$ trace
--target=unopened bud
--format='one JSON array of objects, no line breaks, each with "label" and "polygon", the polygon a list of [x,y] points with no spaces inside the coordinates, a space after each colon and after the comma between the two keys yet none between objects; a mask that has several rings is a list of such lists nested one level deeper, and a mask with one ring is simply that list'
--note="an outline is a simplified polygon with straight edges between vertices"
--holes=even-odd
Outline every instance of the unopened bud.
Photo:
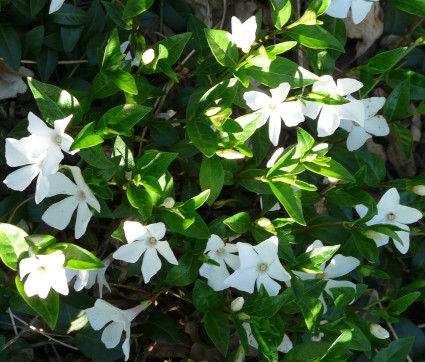
[{"label": "unopened bud", "polygon": [[173,207],[175,205],[175,201],[172,197],[168,197],[166,198],[165,198],[163,203],[164,207],[169,209]]},{"label": "unopened bud", "polygon": [[234,312],[239,312],[242,308],[244,304],[244,299],[243,297],[239,297],[235,299],[231,302],[230,309]]},{"label": "unopened bud", "polygon": [[411,191],[416,194],[420,196],[425,196],[425,185],[417,185],[407,188]]},{"label": "unopened bud", "polygon": [[240,320],[246,320],[250,319],[250,316],[247,314],[242,312],[237,314],[237,318]]},{"label": "unopened bud", "polygon": [[257,223],[259,226],[264,228],[270,225],[271,223],[271,221],[267,218],[263,217],[259,219],[258,218]]},{"label": "unopened bud", "polygon": [[124,175],[126,179],[126,180],[130,181],[132,178],[132,171],[126,171],[125,170]]},{"label": "unopened bud", "polygon": [[230,159],[242,159],[246,156],[241,153],[235,150],[231,149],[225,149],[223,150],[218,150],[216,153],[218,156],[223,158]]},{"label": "unopened bud", "polygon": [[375,231],[371,230],[368,230],[363,234],[367,237],[371,239],[376,239],[381,240],[383,239],[381,234]]},{"label": "unopened bud", "polygon": [[369,327],[370,333],[374,336],[379,339],[386,339],[390,337],[389,332],[378,324],[372,322],[372,323],[369,324]]},{"label": "unopened bud", "polygon": [[155,58],[155,53],[153,49],[149,49],[145,51],[142,56],[142,59],[141,59],[144,64],[148,64],[152,62]]},{"label": "unopened bud", "polygon": [[245,354],[244,349],[242,345],[239,345],[239,346],[236,353],[234,360],[234,362],[243,362],[245,359]]}]

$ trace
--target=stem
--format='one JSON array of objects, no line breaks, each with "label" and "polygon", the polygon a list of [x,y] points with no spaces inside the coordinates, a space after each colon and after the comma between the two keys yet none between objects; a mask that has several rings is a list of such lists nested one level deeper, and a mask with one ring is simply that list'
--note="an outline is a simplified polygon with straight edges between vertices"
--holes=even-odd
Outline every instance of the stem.
[{"label": "stem", "polygon": [[335,226],[339,226],[343,225],[343,222],[335,222],[331,223],[327,223],[314,225],[303,227],[302,230],[303,231],[319,228],[322,228]]},{"label": "stem", "polygon": [[10,224],[18,209],[26,203],[31,200],[36,196],[34,195],[30,197],[18,204],[13,211],[10,216],[7,222],[9,224]]}]

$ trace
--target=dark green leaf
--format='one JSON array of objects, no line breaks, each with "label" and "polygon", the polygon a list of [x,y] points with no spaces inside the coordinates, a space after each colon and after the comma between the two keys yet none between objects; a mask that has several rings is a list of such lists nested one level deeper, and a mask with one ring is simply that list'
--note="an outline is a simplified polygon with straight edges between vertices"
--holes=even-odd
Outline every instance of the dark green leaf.
[{"label": "dark green leaf", "polygon": [[91,122],[84,127],[77,135],[70,149],[70,151],[87,148],[94,146],[103,142],[105,140],[96,133],[95,126],[95,122]]},{"label": "dark green leaf", "polygon": [[225,67],[231,67],[236,66],[238,60],[239,54],[238,50],[235,44],[228,39],[226,35],[229,32],[222,30],[204,28],[205,32],[206,38],[214,56],[221,65]]},{"label": "dark green leaf", "polygon": [[216,347],[222,354],[224,356],[226,356],[229,344],[230,334],[230,327],[227,319],[225,316],[207,311],[205,318],[205,329],[208,335]]},{"label": "dark green leaf", "polygon": [[126,19],[134,17],[142,13],[151,7],[154,1],[155,0],[130,0],[126,3],[123,14],[123,19]]},{"label": "dark green leaf", "polygon": [[372,362],[396,362],[405,361],[407,356],[411,350],[413,346],[415,338],[413,337],[409,337],[405,338],[402,338],[391,342],[389,346],[380,350],[376,355]]},{"label": "dark green leaf", "polygon": [[104,264],[90,252],[74,244],[66,243],[58,243],[53,246],[53,249],[58,249],[62,251],[65,256],[66,260],[64,266],[71,269],[86,270],[103,268]]},{"label": "dark green leaf", "polygon": [[106,11],[108,15],[112,20],[115,24],[126,30],[131,30],[130,20],[126,20],[126,21],[122,20],[123,12],[123,8],[115,2],[116,3],[112,3],[105,1],[101,1],[102,5],[104,6]]},{"label": "dark green leaf", "polygon": [[207,284],[201,280],[197,279],[193,289],[193,293],[192,295],[193,299],[193,303],[196,309],[202,312],[209,310],[207,309],[212,309],[219,308],[223,301],[223,297],[222,292],[217,292],[213,289]]},{"label": "dark green leaf", "polygon": [[47,82],[47,81],[55,70],[56,66],[58,62],[58,51],[48,48],[44,48],[41,52],[36,59],[37,63],[37,67],[40,77],[43,82]]},{"label": "dark green leaf", "polygon": [[399,298],[390,305],[387,309],[388,314],[393,315],[399,315],[405,311],[412,303],[418,299],[421,294],[420,292],[413,292],[408,294],[407,294]]},{"label": "dark green leaf", "polygon": [[49,16],[49,20],[54,23],[62,25],[69,25],[73,26],[78,25],[83,25],[90,20],[89,15],[84,11],[77,7],[67,3],[64,3],[59,10],[50,15]]},{"label": "dark green leaf", "polygon": [[61,29],[61,34],[62,44],[64,49],[66,53],[70,53],[74,48],[78,42],[82,33],[84,27],[82,26],[74,27],[66,26],[62,26]]},{"label": "dark green leaf", "polygon": [[127,196],[130,203],[133,207],[137,208],[142,216],[145,220],[152,215],[152,200],[150,194],[144,189],[140,187],[135,186],[134,184],[130,184],[127,190]]},{"label": "dark green leaf", "polygon": [[199,177],[202,190],[210,189],[210,195],[206,203],[211,206],[219,195],[223,186],[224,182],[224,170],[220,160],[216,155],[210,158],[203,156],[202,161]]},{"label": "dark green leaf", "polygon": [[326,30],[321,26],[315,25],[308,25],[300,24],[290,29],[285,31],[286,36],[287,35],[309,48],[320,49],[324,49],[328,48],[336,50],[341,52],[345,52],[344,48],[341,44],[331,33]]},{"label": "dark green leaf", "polygon": [[241,212],[228,218],[223,221],[224,225],[225,224],[232,230],[239,234],[242,234],[248,231],[250,222],[250,217],[248,213],[244,212]]},{"label": "dark green leaf", "polygon": [[294,191],[288,184],[282,182],[276,181],[269,181],[268,183],[271,189],[280,202],[282,204],[289,215],[291,217],[298,223],[302,225],[306,225],[303,215],[302,205],[298,195]]},{"label": "dark green leaf", "polygon": [[166,277],[166,282],[173,286],[185,286],[193,283],[198,276],[199,267],[199,263],[196,257],[193,252],[188,252],[179,260],[179,264],[172,267],[169,271]]},{"label": "dark green leaf", "polygon": [[179,339],[178,336],[178,330],[175,322],[168,316],[160,312],[153,312],[149,317],[147,321],[143,326],[144,334],[149,338],[155,341],[165,343],[172,345],[177,343]]},{"label": "dark green leaf", "polygon": [[7,25],[3,24],[0,27],[0,54],[4,59],[14,70],[18,70],[20,68],[22,51],[21,48],[21,42],[19,36],[13,28]]},{"label": "dark green leaf", "polygon": [[425,17],[425,9],[423,0],[389,0],[389,2],[399,9],[400,9],[410,14],[413,14],[418,16]]},{"label": "dark green leaf", "polygon": [[385,119],[389,122],[400,120],[404,118],[408,112],[408,108],[410,104],[410,81],[408,77],[407,79],[400,83],[391,93],[388,97],[383,108],[383,114]]},{"label": "dark green leaf", "polygon": [[205,156],[210,157],[214,155],[217,150],[217,138],[215,133],[210,127],[205,124],[201,122],[193,121],[189,121],[186,125],[187,134],[193,143]]}]

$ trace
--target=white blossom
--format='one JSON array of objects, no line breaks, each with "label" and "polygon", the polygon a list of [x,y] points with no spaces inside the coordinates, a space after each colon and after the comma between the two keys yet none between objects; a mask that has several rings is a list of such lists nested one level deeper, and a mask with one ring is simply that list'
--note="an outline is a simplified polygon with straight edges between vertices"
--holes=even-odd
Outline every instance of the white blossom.
[{"label": "white blossom", "polygon": [[[340,127],[349,132],[347,140],[347,149],[351,151],[359,149],[367,140],[373,136],[370,135],[381,136],[385,136],[389,134],[390,130],[384,117],[376,114],[385,104],[385,97],[374,97],[361,100],[364,106],[365,114],[364,124],[363,126],[356,122],[351,120],[341,119]],[[353,100],[355,99],[348,95],[347,99]]]},{"label": "white blossom", "polygon": [[32,134],[19,140],[11,138],[6,138],[6,161],[9,166],[14,167],[24,166],[8,175],[3,182],[10,188],[18,191],[22,191],[27,188],[35,177],[39,176],[36,185],[35,201],[39,204],[47,195],[49,188],[48,176],[58,171],[59,164],[64,157],[62,151],[71,154],[75,154],[78,150],[71,152],[69,150],[74,140],[64,132],[73,115],[54,121],[54,129],[50,128],[37,116],[30,112],[28,115],[28,131]]},{"label": "white blossom", "polygon": [[126,310],[122,310],[101,299],[97,299],[95,303],[94,307],[86,309],[85,311],[90,324],[94,330],[101,330],[107,323],[108,325],[104,330],[101,337],[102,342],[105,344],[106,348],[113,348],[118,345],[121,339],[122,332],[125,331],[125,339],[122,346],[126,362],[129,358],[130,350],[130,328],[131,322],[136,316],[147,308],[151,303],[151,301],[145,301],[133,308]]},{"label": "white blossom", "polygon": [[[338,105],[329,105],[317,102],[305,101],[305,106],[303,106],[303,114],[313,119],[315,119],[319,114],[317,130],[319,137],[330,136],[339,127],[341,118],[354,121],[363,126],[364,124],[365,113],[363,103],[353,98],[349,103]],[[323,92],[331,94],[336,94],[342,96],[346,96],[359,90],[363,85],[362,83],[354,79],[346,78],[338,79],[336,83],[330,75],[325,75],[320,78],[320,80],[312,85],[312,90],[318,92]]]},{"label": "white blossom", "polygon": [[281,129],[281,119],[289,127],[295,126],[304,121],[304,116],[302,110],[302,105],[299,100],[293,101],[285,102],[290,89],[289,83],[281,83],[278,87],[270,90],[272,97],[271,97],[261,92],[253,91],[245,92],[244,97],[246,103],[252,110],[260,112],[263,115],[258,123],[257,127],[262,127],[269,119],[269,137],[272,144],[277,146]]},{"label": "white blossom", "polygon": [[230,306],[230,309],[234,312],[239,312],[242,308],[244,304],[244,298],[242,297],[237,297],[237,298],[233,300]]},{"label": "white blossom", "polygon": [[177,265],[178,263],[167,241],[162,241],[166,231],[164,222],[156,223],[145,226],[138,222],[126,221],[123,227],[128,244],[122,246],[112,255],[115,259],[125,261],[129,263],[134,263],[144,254],[141,270],[145,283],[149,283],[150,279],[159,271],[162,265],[158,252],[170,263]]},{"label": "white blossom", "polygon": [[235,44],[235,45],[243,50],[243,52],[248,53],[250,48],[255,41],[256,37],[257,24],[255,16],[251,17],[243,23],[236,17],[234,15],[231,19],[231,23],[232,33],[226,33],[227,38]]},{"label": "white blossom", "polygon": [[88,223],[92,215],[88,205],[92,207],[98,212],[100,212],[100,204],[84,180],[79,167],[75,166],[66,166],[71,170],[75,183],[74,183],[63,174],[59,172],[48,177],[50,186],[47,196],[50,197],[61,194],[69,195],[70,196],[50,206],[42,216],[42,220],[52,227],[62,231],[68,225],[76,208],[77,212],[75,227],[75,238],[78,239],[85,233]]},{"label": "white blossom", "polygon": [[61,252],[55,252],[55,253],[43,255],[38,255],[23,259],[19,262],[19,271],[21,281],[28,274],[29,274],[24,284],[24,288],[25,294],[29,297],[36,295],[43,299],[47,297],[51,288],[52,288],[57,292],[64,295],[68,295],[69,291],[64,267],[63,266],[65,262],[65,255]]},{"label": "white blossom", "polygon": [[283,267],[280,262],[277,254],[278,250],[278,238],[275,236],[272,237],[255,246],[246,243],[238,242],[236,245],[239,253],[240,267],[224,281],[226,285],[249,293],[253,293],[255,283],[258,291],[263,284],[269,295],[273,296],[278,294],[282,286],[274,280],[283,281],[288,281],[291,277],[287,271]]},{"label": "white blossom", "polygon": [[52,0],[49,9],[49,14],[53,14],[51,13],[58,11],[62,6],[65,1],[66,0]]},{"label": "white blossom", "polygon": [[[394,244],[399,251],[403,254],[407,253],[410,245],[410,240],[409,227],[405,224],[410,224],[415,222],[422,218],[422,213],[418,210],[411,207],[400,205],[400,196],[396,188],[390,188],[383,196],[377,205],[378,213],[370,220],[365,224],[369,226],[379,224],[389,224],[394,225],[407,231],[395,231],[402,241],[403,245],[395,239]],[[378,247],[387,244],[389,240],[389,236],[381,233],[381,239],[375,238],[374,241]],[[360,217],[364,217],[367,213],[368,210],[366,206],[362,205],[357,205],[355,208]]]},{"label": "white blossom", "polygon": [[360,23],[366,16],[370,10],[372,6],[374,1],[380,1],[378,0],[333,0],[325,12],[332,17],[341,18],[346,18],[351,5],[353,22],[356,24]]},{"label": "white blossom", "polygon": [[425,185],[415,185],[407,188],[414,193],[420,196],[425,196]]},{"label": "white blossom", "polygon": [[[287,334],[285,333],[283,337],[282,341],[278,347],[278,351],[285,353],[289,352],[293,347],[293,345]],[[252,333],[252,331],[249,323],[243,323],[242,325],[246,331],[249,345],[256,349],[258,349],[258,343]]]},{"label": "white blossom", "polygon": [[390,335],[388,331],[386,329],[375,323],[371,322],[369,325],[369,329],[371,334],[377,338],[380,339],[386,339],[390,337]]},{"label": "white blossom", "polygon": [[231,267],[233,269],[239,268],[239,257],[233,253],[237,252],[237,248],[235,244],[226,243],[218,236],[214,234],[209,239],[204,253],[206,253],[209,258],[219,263],[220,266],[204,263],[199,270],[200,275],[208,279],[208,285],[216,291],[224,290],[228,286],[223,282],[230,275],[228,271],[227,266]]}]

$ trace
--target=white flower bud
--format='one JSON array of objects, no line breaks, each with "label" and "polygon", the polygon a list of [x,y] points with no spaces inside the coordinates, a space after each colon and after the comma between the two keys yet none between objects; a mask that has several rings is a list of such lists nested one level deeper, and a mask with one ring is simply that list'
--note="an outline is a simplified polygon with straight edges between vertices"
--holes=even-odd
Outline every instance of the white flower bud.
[{"label": "white flower bud", "polygon": [[369,327],[370,333],[374,336],[379,339],[386,339],[390,337],[389,332],[378,324],[372,322],[372,323],[369,324]]},{"label": "white flower bud", "polygon": [[164,207],[169,209],[173,207],[174,207],[175,203],[175,201],[172,197],[169,197],[165,198],[163,203]]},{"label": "white flower bud", "polygon": [[381,239],[383,239],[381,234],[375,231],[371,230],[368,230],[363,234],[367,237],[371,239],[383,240]]},{"label": "white flower bud", "polygon": [[268,218],[263,217],[257,220],[257,223],[260,227],[264,227],[263,228],[268,226],[272,223],[271,222]]},{"label": "white flower bud", "polygon": [[241,153],[235,150],[231,149],[225,149],[223,150],[218,150],[216,153],[218,156],[223,158],[230,159],[242,159],[246,156]]},{"label": "white flower bud", "polygon": [[237,312],[241,310],[244,304],[244,299],[243,297],[239,297],[235,299],[231,302],[230,308],[233,312]]},{"label": "white flower bud", "polygon": [[425,196],[425,185],[417,185],[409,187],[409,190],[416,194],[420,196]]},{"label": "white flower bud", "polygon": [[153,49],[149,49],[145,51],[142,56],[142,59],[141,59],[144,64],[148,64],[152,62],[155,58],[155,53]]}]

